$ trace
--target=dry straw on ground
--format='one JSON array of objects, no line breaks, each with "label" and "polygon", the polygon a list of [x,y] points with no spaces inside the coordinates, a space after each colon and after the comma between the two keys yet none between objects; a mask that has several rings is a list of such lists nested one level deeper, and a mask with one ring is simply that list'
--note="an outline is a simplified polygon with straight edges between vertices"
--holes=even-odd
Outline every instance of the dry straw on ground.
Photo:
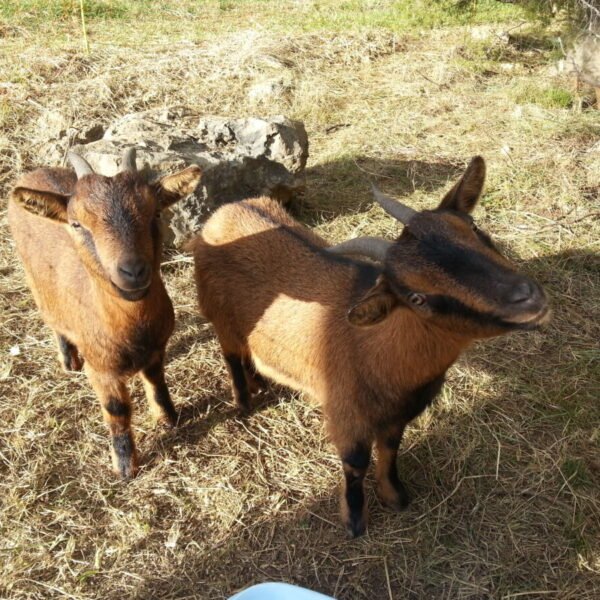
[{"label": "dry straw on ground", "polygon": [[[95,120],[105,124],[125,112],[179,104],[194,114],[284,114],[305,120],[311,142],[307,192],[294,209],[299,217],[334,241],[365,233],[394,236],[398,228],[369,201],[368,180],[417,207],[433,206],[470,156],[481,153],[488,159],[490,180],[476,220],[529,272],[546,285],[555,310],[552,325],[543,332],[507,337],[475,346],[449,373],[449,382],[436,406],[410,428],[398,465],[415,499],[404,514],[386,513],[372,493],[370,532],[356,542],[347,539],[337,517],[338,460],[323,433],[319,410],[285,389],[273,387],[248,421],[237,419],[231,406],[225,369],[210,327],[196,313],[190,262],[169,255],[163,273],[177,310],[177,329],[169,348],[168,380],[181,416],[180,428],[168,434],[152,429],[139,385],[135,389],[134,428],[145,463],[139,478],[127,486],[115,480],[108,468],[107,438],[93,394],[83,376],[61,374],[51,336],[36,312],[8,233],[4,203],[0,210],[0,598],[222,598],[249,583],[272,579],[294,581],[342,598],[524,598],[591,599],[600,597],[599,395],[600,283],[599,241],[600,112],[547,104],[547,91],[566,88],[546,47],[514,45],[490,31],[453,28],[399,36],[383,32],[266,34],[264,30],[240,31],[195,43],[179,41],[135,49],[93,41],[92,53],[86,57],[77,40],[47,47],[28,30],[3,33],[7,51],[0,59],[0,188],[5,199],[15,175],[33,166],[46,134],[43,114],[58,110],[74,128]],[[285,73],[287,92],[259,105],[247,92],[256,81]]]}]

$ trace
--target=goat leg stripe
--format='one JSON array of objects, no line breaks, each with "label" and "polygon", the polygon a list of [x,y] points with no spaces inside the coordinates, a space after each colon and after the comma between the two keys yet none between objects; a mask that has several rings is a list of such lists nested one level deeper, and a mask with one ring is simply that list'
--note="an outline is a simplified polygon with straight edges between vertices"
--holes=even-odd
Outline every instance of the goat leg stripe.
[{"label": "goat leg stripe", "polygon": [[351,468],[360,471],[366,471],[370,461],[370,454],[369,447],[359,443],[354,449],[343,457],[343,462]]},{"label": "goat leg stripe", "polygon": [[131,406],[128,404],[123,402],[119,399],[115,397],[110,397],[104,406],[105,410],[113,417],[118,418],[131,418]]}]

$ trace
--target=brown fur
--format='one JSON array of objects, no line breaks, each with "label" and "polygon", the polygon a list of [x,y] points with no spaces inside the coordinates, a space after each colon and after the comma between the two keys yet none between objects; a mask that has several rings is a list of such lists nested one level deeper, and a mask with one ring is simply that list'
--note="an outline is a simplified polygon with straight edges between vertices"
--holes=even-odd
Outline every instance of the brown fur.
[{"label": "brown fur", "polygon": [[[131,430],[131,405],[126,383],[131,376],[141,373],[152,412],[158,420],[174,426],[176,415],[164,383],[163,367],[164,349],[174,327],[174,312],[160,275],[161,239],[156,214],[165,205],[176,199],[172,190],[168,189],[169,198],[165,202],[161,185],[147,185],[137,174],[128,172],[108,178],[93,174],[78,180],[72,171],[64,169],[39,169],[22,177],[17,183],[9,203],[8,213],[10,226],[32,293],[45,321],[57,335],[65,369],[84,369],[101,402],[103,415],[113,438],[113,463],[115,470],[124,477],[133,477],[137,468],[137,458]],[[119,263],[131,257],[147,262],[150,282],[145,291],[120,289],[114,284],[125,285],[119,270]],[[199,179],[199,168],[192,167],[182,173],[188,184],[179,196],[191,191]],[[182,174],[163,179],[167,184]]]},{"label": "brown fur", "polygon": [[[404,426],[430,403],[441,387],[445,371],[474,339],[507,331],[493,321],[472,324],[463,316],[425,313],[426,306],[412,311],[398,293],[391,291],[403,266],[390,258],[404,248],[418,265],[407,269],[413,289],[438,293],[449,286],[473,312],[490,306],[490,302],[451,281],[445,273],[430,273],[409,238],[395,243],[383,268],[326,252],[327,242],[292,219],[279,204],[265,197],[223,206],[207,222],[201,234],[193,242],[200,309],[213,324],[226,357],[239,356],[275,381],[305,392],[321,402],[330,435],[342,459],[346,480],[342,503],[342,518],[353,535],[361,534],[366,525],[366,508],[361,483],[368,466],[372,442],[376,442],[379,457],[377,473],[379,494],[386,505],[401,509],[409,499],[395,472],[395,461]],[[448,196],[436,217],[438,228],[445,228],[466,247],[480,245],[472,229],[448,211]],[[460,193],[469,211],[475,205],[481,186],[474,195],[472,181],[453,189],[448,195]],[[500,268],[508,268],[508,262],[493,249],[488,252]],[[488,247],[477,248],[484,257]]]}]

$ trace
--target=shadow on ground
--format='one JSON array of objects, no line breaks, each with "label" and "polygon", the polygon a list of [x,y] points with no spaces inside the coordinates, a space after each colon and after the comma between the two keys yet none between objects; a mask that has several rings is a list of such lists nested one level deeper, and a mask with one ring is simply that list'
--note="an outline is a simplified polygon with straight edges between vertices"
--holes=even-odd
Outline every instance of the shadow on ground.
[{"label": "shadow on ground", "polygon": [[305,196],[296,203],[291,202],[290,211],[301,217],[308,225],[312,225],[316,216],[330,218],[341,214],[362,212],[367,210],[373,202],[371,188],[371,184],[375,184],[390,195],[400,198],[408,196],[418,189],[433,194],[433,202],[441,200],[442,190],[448,187],[450,182],[458,179],[464,170],[466,163],[455,161],[451,162],[445,161],[430,162],[410,159],[386,160],[362,156],[344,158],[316,165],[306,170],[307,183]]}]

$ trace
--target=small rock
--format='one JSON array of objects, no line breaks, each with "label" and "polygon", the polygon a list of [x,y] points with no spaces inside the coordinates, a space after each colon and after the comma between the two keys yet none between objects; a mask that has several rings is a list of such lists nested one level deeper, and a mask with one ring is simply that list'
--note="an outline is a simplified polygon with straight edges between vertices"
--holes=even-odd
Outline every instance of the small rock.
[{"label": "small rock", "polygon": [[487,25],[479,25],[471,28],[470,31],[471,36],[474,40],[483,41],[492,39],[496,43],[500,42],[506,44],[509,42],[510,38],[509,34],[505,31],[498,31],[495,27]]},{"label": "small rock", "polygon": [[48,110],[43,112],[38,119],[38,129],[42,132],[45,139],[52,140],[57,140],[64,136],[69,126],[69,121],[63,114],[55,110]]},{"label": "small rock", "polygon": [[258,103],[271,100],[275,98],[282,97],[292,89],[291,83],[285,81],[284,77],[278,77],[280,78],[269,79],[258,82],[251,86],[248,92],[248,99],[254,102]]},{"label": "small rock", "polygon": [[480,26],[475,26],[470,29],[470,33],[472,38],[476,40],[486,40],[492,37],[493,31],[489,26],[483,25],[478,25]]}]

